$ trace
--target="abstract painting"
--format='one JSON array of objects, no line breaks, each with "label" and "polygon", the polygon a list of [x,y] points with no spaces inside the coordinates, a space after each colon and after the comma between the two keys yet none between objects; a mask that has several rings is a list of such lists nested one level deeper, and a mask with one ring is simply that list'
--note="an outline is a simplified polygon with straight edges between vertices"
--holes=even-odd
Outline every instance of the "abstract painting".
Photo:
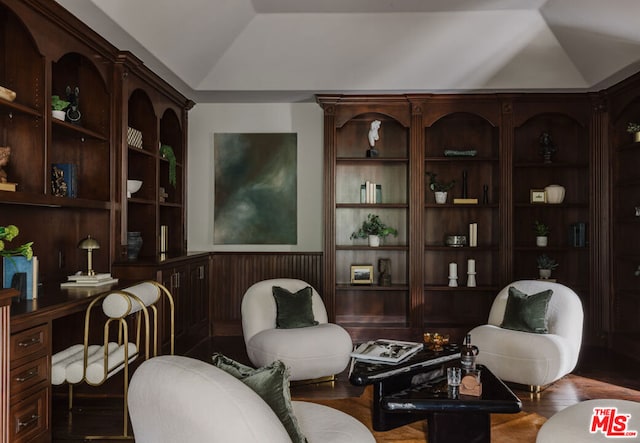
[{"label": "abstract painting", "polygon": [[297,244],[297,133],[214,133],[215,190],[214,195],[214,244]]}]

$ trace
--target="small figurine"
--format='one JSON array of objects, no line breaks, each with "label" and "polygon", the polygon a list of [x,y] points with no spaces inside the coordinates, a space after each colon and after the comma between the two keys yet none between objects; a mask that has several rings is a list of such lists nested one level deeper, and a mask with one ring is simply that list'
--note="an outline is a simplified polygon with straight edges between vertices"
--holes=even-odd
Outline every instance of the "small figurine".
[{"label": "small figurine", "polygon": [[550,134],[547,132],[542,132],[539,138],[540,148],[540,152],[543,156],[544,160],[544,163],[551,163],[551,158],[553,154],[557,151],[557,149],[551,138]]},{"label": "small figurine", "polygon": [[386,258],[381,258],[378,263],[379,279],[378,284],[381,286],[391,286],[391,260]]},{"label": "small figurine", "polygon": [[378,152],[375,148],[375,142],[379,140],[379,130],[382,123],[378,120],[374,120],[371,124],[370,129],[368,135],[368,139],[370,147],[367,151],[367,157],[378,157]]},{"label": "small figurine", "polygon": [[64,174],[63,170],[53,165],[52,168],[52,178],[51,182],[52,188],[52,194],[57,197],[67,197],[67,185],[64,179]]},{"label": "small figurine", "polygon": [[11,147],[0,147],[0,183],[7,183],[7,174],[4,170],[3,167],[7,165],[9,161],[11,151]]},{"label": "small figurine", "polygon": [[79,88],[76,86],[72,93],[71,86],[67,86],[66,89],[67,101],[70,103],[66,110],[66,119],[71,122],[77,122],[81,119],[81,114],[79,110]]}]

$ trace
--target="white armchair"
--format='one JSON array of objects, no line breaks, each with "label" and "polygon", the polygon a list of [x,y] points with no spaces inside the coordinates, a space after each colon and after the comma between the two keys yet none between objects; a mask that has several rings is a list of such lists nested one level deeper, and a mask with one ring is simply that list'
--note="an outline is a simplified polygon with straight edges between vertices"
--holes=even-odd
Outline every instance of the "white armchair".
[{"label": "white armchair", "polygon": [[341,372],[347,367],[352,349],[352,341],[349,335],[342,327],[328,322],[327,312],[319,294],[312,287],[312,307],[314,319],[319,325],[290,329],[276,329],[277,305],[271,290],[276,285],[294,293],[310,285],[305,281],[294,279],[272,279],[257,282],[245,292],[241,307],[243,334],[249,359],[257,367],[265,366],[276,360],[282,360],[289,369],[291,380],[306,380],[332,376]]},{"label": "white armchair", "polygon": [[[263,399],[244,383],[213,365],[199,360],[180,356],[160,356],[146,361],[135,371],[130,384],[128,395],[129,410],[136,443],[176,443],[227,442],[278,443],[291,442],[289,435],[275,413]],[[292,401],[293,411],[301,430],[309,443],[374,443],[375,439],[365,425],[345,413],[323,405],[298,401]]]},{"label": "white armchair", "polygon": [[[580,298],[573,290],[561,284],[539,280],[524,280],[511,283],[499,292],[493,303],[487,324],[476,327],[470,331],[472,342],[480,350],[476,361],[486,366],[497,376],[505,381],[531,386],[532,390],[539,391],[540,387],[552,383],[572,371],[576,366],[582,341],[583,321],[583,310]],[[542,334],[500,328],[503,319],[511,285],[525,294],[534,294],[551,288],[553,292],[547,308],[548,333]]]}]

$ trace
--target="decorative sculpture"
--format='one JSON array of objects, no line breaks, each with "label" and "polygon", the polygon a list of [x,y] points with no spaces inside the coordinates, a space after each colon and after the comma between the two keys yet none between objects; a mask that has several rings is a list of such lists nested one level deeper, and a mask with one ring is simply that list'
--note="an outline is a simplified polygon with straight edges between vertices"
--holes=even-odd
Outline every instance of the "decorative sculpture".
[{"label": "decorative sculpture", "polygon": [[11,151],[11,147],[0,147],[0,183],[7,183],[7,174],[4,170],[3,167],[7,165],[9,161]]},{"label": "decorative sculpture", "polygon": [[67,101],[70,103],[66,110],[66,119],[71,122],[78,122],[81,117],[81,113],[79,110],[79,88],[77,87],[72,91],[71,87],[67,85],[66,89]]},{"label": "decorative sculpture", "polygon": [[378,262],[379,279],[378,284],[381,286],[391,286],[391,260],[387,258],[381,258]]},{"label": "decorative sculpture", "polygon": [[552,159],[552,155],[557,151],[557,148],[548,132],[542,132],[539,137],[540,151],[544,159],[544,163],[551,163]]},{"label": "decorative sculpture", "polygon": [[370,129],[368,134],[368,138],[370,149],[367,150],[367,157],[378,157],[378,152],[375,148],[375,142],[379,140],[379,130],[382,123],[378,120],[374,120],[371,124]]}]

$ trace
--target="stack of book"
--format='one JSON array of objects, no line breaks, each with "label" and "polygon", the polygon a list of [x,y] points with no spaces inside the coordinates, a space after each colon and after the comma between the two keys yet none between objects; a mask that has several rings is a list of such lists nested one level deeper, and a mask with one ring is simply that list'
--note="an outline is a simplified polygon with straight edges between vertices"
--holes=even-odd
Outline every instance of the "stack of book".
[{"label": "stack of book", "polygon": [[361,185],[361,191],[360,202],[368,204],[375,203],[382,203],[382,185],[378,184],[368,181]]},{"label": "stack of book", "polygon": [[61,288],[86,287],[94,287],[117,283],[118,279],[112,277],[110,273],[100,273],[93,275],[79,274],[75,274],[67,277],[68,281],[61,284]]}]

